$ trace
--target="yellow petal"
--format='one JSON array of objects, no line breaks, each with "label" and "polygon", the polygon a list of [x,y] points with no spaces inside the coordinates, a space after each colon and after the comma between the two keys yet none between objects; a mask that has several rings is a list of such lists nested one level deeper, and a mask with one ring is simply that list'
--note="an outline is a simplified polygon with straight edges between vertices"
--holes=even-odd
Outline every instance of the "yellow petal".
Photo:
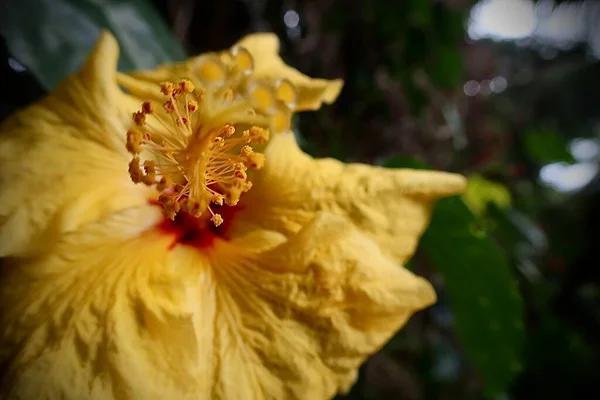
[{"label": "yellow petal", "polygon": [[55,239],[59,233],[70,231],[87,222],[99,219],[115,211],[145,202],[147,198],[144,189],[133,185],[127,173],[128,157],[125,148],[125,135],[131,116],[123,103],[123,95],[116,83],[116,69],[118,49],[115,39],[109,33],[103,33],[82,70],[76,75],[65,80],[55,91],[40,102],[7,119],[0,127],[0,256],[11,256],[40,251],[42,246]]},{"label": "yellow petal", "polygon": [[323,103],[330,104],[334,102],[338,96],[343,86],[343,81],[339,79],[335,80],[314,79],[307,76],[286,64],[279,55],[279,51],[280,43],[278,37],[272,33],[257,33],[246,36],[236,44],[247,49],[253,57],[255,61],[255,69],[254,76],[276,80],[277,79],[287,79],[295,86],[298,92],[298,103],[296,107],[297,111],[319,109]]},{"label": "yellow petal", "polygon": [[[308,77],[297,70],[285,64],[279,55],[279,40],[275,34],[269,33],[258,33],[249,35],[240,40],[234,47],[240,46],[248,50],[254,61],[254,68],[251,78],[261,81],[265,81],[271,84],[282,82],[281,89],[283,98],[290,97],[289,91],[293,89],[284,83],[286,80],[292,83],[297,92],[294,111],[313,110],[320,108],[323,103],[332,104],[338,96],[343,86],[343,81],[339,79],[335,80],[316,79]],[[211,53],[193,57],[184,62],[161,65],[153,71],[137,71],[128,75],[119,74],[119,82],[128,90],[131,95],[143,100],[153,99],[157,100],[161,99],[156,87],[158,83],[165,81],[177,81],[183,77],[198,82],[198,67],[206,58],[216,56],[224,59],[229,56],[227,50],[219,53]]]},{"label": "yellow petal", "polygon": [[385,258],[376,245],[341,217],[323,214],[310,221],[302,231],[288,240],[274,232],[258,231],[230,242],[218,242],[208,256],[191,247],[177,246],[169,251],[172,238],[152,228],[163,218],[157,207],[143,206],[114,214],[100,223],[92,223],[66,235],[43,256],[30,259],[5,260],[0,288],[0,301],[6,306],[0,316],[0,355],[6,372],[0,382],[0,391],[22,399],[59,398],[67,400],[92,399],[199,399],[230,400],[301,399],[324,400],[351,387],[359,365],[383,344],[416,311],[432,303],[435,298],[431,285]]},{"label": "yellow petal", "polygon": [[171,238],[147,229],[163,218],[157,207],[143,206],[112,215],[101,223],[89,224],[78,231],[67,234],[43,256],[19,261],[14,259],[5,261],[0,289],[0,299],[5,306],[1,314],[0,353],[3,369],[0,391],[4,394],[10,393],[12,399],[116,399],[190,399],[198,393],[198,379],[210,354],[202,354],[196,333],[206,328],[192,317],[197,314],[198,321],[210,321],[200,311],[210,312],[211,304],[203,301],[202,296],[209,296],[211,291],[198,289],[200,273],[207,265],[196,261],[194,276],[188,262],[173,268],[168,261]]},{"label": "yellow petal", "polygon": [[242,207],[249,211],[240,213],[233,228],[238,233],[259,227],[282,232],[286,234],[298,232],[317,212],[323,210],[347,217],[363,232],[376,241],[386,254],[402,264],[414,253],[419,238],[428,224],[434,203],[438,198],[459,193],[465,188],[465,177],[450,173],[404,169],[389,169],[358,164],[345,164],[332,159],[316,160],[300,151],[292,134],[282,134],[273,138],[266,151],[266,166],[253,180],[254,187],[242,199]]},{"label": "yellow petal", "polygon": [[359,232],[344,218],[321,213],[286,242],[262,254],[254,255],[241,244],[225,244],[214,252],[216,288],[224,288],[215,305],[219,311],[221,303],[225,308],[222,312],[230,317],[216,328],[219,343],[228,345],[219,349],[218,359],[224,370],[216,384],[216,399],[301,399],[322,400],[332,398],[336,393],[347,391],[355,381],[358,367],[368,356],[379,349],[406,321],[414,312],[431,304],[436,299],[430,284],[397,265],[383,255],[376,244]]}]

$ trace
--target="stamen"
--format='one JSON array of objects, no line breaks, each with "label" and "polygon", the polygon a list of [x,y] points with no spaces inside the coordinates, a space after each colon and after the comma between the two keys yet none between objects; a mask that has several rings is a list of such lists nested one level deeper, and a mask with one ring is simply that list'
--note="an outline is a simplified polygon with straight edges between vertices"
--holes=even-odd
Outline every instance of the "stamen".
[{"label": "stamen", "polygon": [[[229,88],[196,90],[193,83],[187,79],[175,84],[167,81],[161,84],[160,91],[167,97],[161,109],[151,102],[143,102],[141,109],[133,114],[134,129],[128,130],[126,148],[133,156],[129,166],[129,171],[132,181],[154,187],[159,191],[158,200],[166,217],[172,219],[181,211],[199,219],[206,212],[215,226],[223,224],[223,216],[214,212],[213,207],[237,205],[242,194],[250,190],[252,184],[249,180],[250,170],[257,170],[263,167],[265,160],[264,155],[255,151],[251,144],[264,144],[269,140],[268,119],[265,113],[264,105],[256,104],[256,99],[236,92]],[[262,84],[263,93],[274,106],[277,101],[272,90]],[[239,52],[238,62],[242,66],[249,67],[246,53]],[[142,162],[140,156],[144,150],[151,156]]]},{"label": "stamen", "polygon": [[219,214],[214,214],[211,219],[211,220],[216,227],[217,227],[223,223],[224,221],[221,215]]},{"label": "stamen", "polygon": [[147,101],[142,104],[142,112],[145,114],[151,114],[155,111],[155,107],[154,104]]},{"label": "stamen", "polygon": [[[183,79],[177,83],[162,82],[159,90],[165,97],[163,104],[143,103],[140,110],[133,114],[134,127],[127,132],[126,149],[133,156],[128,169],[133,182],[155,187],[159,193],[158,201],[167,217],[172,219],[181,211],[195,217],[206,216],[216,227],[223,223],[223,217],[212,209],[226,205],[235,206],[243,194],[252,188],[252,171],[264,167],[265,157],[251,146],[268,143],[271,130],[277,133],[291,129],[291,113],[298,101],[298,92],[292,83],[287,79],[253,78],[255,62],[251,54],[242,47],[236,46],[227,54],[202,56],[198,58],[192,72],[191,80]],[[140,159],[141,153],[149,155],[145,161]]]},{"label": "stamen", "polygon": [[141,146],[143,138],[143,134],[139,131],[135,130],[129,130],[127,133],[127,142],[126,147],[129,153],[134,155],[139,154],[142,150]]},{"label": "stamen", "polygon": [[174,88],[174,84],[171,82],[165,82],[161,83],[161,93],[168,96],[171,96]]}]

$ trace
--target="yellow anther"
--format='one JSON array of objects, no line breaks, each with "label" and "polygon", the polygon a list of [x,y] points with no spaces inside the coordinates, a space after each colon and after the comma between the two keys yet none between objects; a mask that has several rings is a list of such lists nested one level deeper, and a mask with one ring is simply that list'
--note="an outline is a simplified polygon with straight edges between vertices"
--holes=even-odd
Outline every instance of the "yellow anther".
[{"label": "yellow anther", "polygon": [[155,162],[151,160],[146,160],[143,164],[143,169],[145,173],[145,174],[142,178],[142,182],[147,185],[150,186],[155,184],[156,183],[156,179]]},{"label": "yellow anther", "polygon": [[134,112],[132,115],[134,123],[138,126],[143,126],[145,123],[146,118],[146,114],[142,111],[137,111],[139,112]]},{"label": "yellow anther", "polygon": [[142,146],[141,148],[143,137],[142,133],[136,130],[129,130],[127,133],[126,147],[129,153],[134,154],[132,155],[139,154],[142,150]]},{"label": "yellow anther", "polygon": [[251,139],[254,143],[261,144],[267,143],[269,139],[270,135],[269,131],[265,129],[257,127],[252,127],[249,131],[249,135]]},{"label": "yellow anther", "polygon": [[141,168],[140,167],[140,161],[139,157],[136,156],[130,161],[128,171],[132,180],[134,183],[138,183],[142,182],[143,172]]},{"label": "yellow anther", "polygon": [[167,203],[163,204],[163,207],[165,214],[169,219],[174,220],[176,215],[180,210],[181,208],[180,203],[172,200]]},{"label": "yellow anther", "polygon": [[224,147],[226,143],[225,144],[225,139],[221,137],[216,137],[213,139],[213,143],[211,149],[211,150],[215,150],[217,148]]},{"label": "yellow anther", "polygon": [[174,194],[176,195],[181,194],[185,187],[180,184],[174,184],[172,189]]},{"label": "yellow anther", "polygon": [[172,95],[171,95],[174,100],[176,100],[180,99],[185,92],[181,89],[177,87],[175,87],[172,92]]},{"label": "yellow anther", "polygon": [[195,112],[198,108],[198,102],[194,100],[190,100],[188,103],[187,107],[188,111],[193,112]]},{"label": "yellow anther", "polygon": [[180,203],[175,200],[174,196],[169,194],[164,193],[158,196],[158,202],[162,207],[165,214],[169,219],[174,219],[177,213],[180,211],[181,207]]},{"label": "yellow anther", "polygon": [[160,180],[157,185],[157,189],[160,191],[163,191],[167,189],[172,185],[172,179],[166,176],[163,176]]},{"label": "yellow anther", "polygon": [[180,87],[182,91],[187,93],[191,93],[195,90],[195,86],[194,85],[190,80],[184,79],[180,81]]},{"label": "yellow anther", "polygon": [[244,192],[248,192],[252,187],[253,186],[252,182],[248,181],[246,183],[245,181],[243,188],[242,186],[242,191]]},{"label": "yellow anther", "polygon": [[171,82],[162,82],[161,85],[161,93],[168,96],[172,95],[174,87],[174,84]]},{"label": "yellow anther", "polygon": [[155,105],[152,103],[148,101],[147,101],[142,104],[142,112],[146,114],[152,114],[155,110]]},{"label": "yellow anther", "polygon": [[175,110],[175,105],[173,100],[172,99],[168,99],[163,105],[164,110],[168,113],[173,113]]},{"label": "yellow anther", "polygon": [[219,214],[214,214],[211,218],[211,220],[215,226],[216,227],[220,226],[224,221],[223,220],[222,216]]},{"label": "yellow anther", "polygon": [[234,171],[246,171],[247,169],[246,165],[244,163],[240,162],[237,162],[233,164]]},{"label": "yellow anther", "polygon": [[238,204],[240,198],[241,192],[241,190],[237,188],[232,188],[226,192],[224,196],[225,202],[228,206],[234,206]]},{"label": "yellow anther", "polygon": [[146,174],[154,174],[155,172],[155,162],[151,160],[145,160],[143,164]]},{"label": "yellow anther", "polygon": [[226,137],[231,137],[235,132],[236,131],[234,126],[230,125],[226,125],[222,128],[221,132],[223,133],[220,133]]},{"label": "yellow anther", "polygon": [[251,153],[245,156],[245,162],[248,167],[255,169],[261,169],[264,165],[265,160],[265,156],[261,153]]},{"label": "yellow anther", "polygon": [[245,171],[243,170],[237,170],[234,172],[234,176],[238,178],[243,180],[247,179],[247,175]]},{"label": "yellow anther", "polygon": [[212,203],[219,206],[222,206],[224,202],[224,198],[223,195],[219,194],[214,194],[211,200]]},{"label": "yellow anther", "polygon": [[242,147],[240,151],[240,155],[245,156],[247,156],[253,153],[253,150],[251,146],[246,145]]},{"label": "yellow anther", "polygon": [[160,194],[157,200],[160,203],[167,203],[171,201],[172,201],[172,195],[165,193],[161,193],[163,194]]}]

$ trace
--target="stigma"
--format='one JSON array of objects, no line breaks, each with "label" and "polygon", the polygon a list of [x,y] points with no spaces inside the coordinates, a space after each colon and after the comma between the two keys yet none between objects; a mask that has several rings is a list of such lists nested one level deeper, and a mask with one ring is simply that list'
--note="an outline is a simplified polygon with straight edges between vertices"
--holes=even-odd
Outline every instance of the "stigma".
[{"label": "stigma", "polygon": [[[145,101],[138,112],[132,114],[133,126],[127,133],[126,147],[132,158],[129,164],[129,173],[133,182],[153,187],[157,190],[157,201],[167,218],[174,220],[177,214],[183,212],[197,218],[208,218],[217,227],[224,222],[221,214],[216,212],[221,206],[236,206],[242,195],[252,188],[250,177],[252,171],[261,169],[265,162],[265,156],[255,148],[267,143],[271,133],[289,129],[288,124],[295,99],[295,88],[288,81],[271,83],[251,80],[253,61],[248,52],[240,48],[232,50],[229,65],[218,58],[206,60],[199,68],[195,81],[203,86],[198,88],[191,80],[183,79],[178,82],[163,82],[159,89],[164,99],[163,104]],[[197,78],[203,74],[209,77],[205,82]],[[220,81],[215,84],[215,77],[221,77]]]}]

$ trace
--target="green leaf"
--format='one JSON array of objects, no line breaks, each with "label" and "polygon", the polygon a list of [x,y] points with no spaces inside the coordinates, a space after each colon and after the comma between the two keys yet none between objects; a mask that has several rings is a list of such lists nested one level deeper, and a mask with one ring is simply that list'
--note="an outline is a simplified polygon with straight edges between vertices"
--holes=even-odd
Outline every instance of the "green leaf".
[{"label": "green leaf", "polygon": [[408,9],[409,17],[413,25],[418,27],[425,28],[431,26],[433,17],[433,6],[431,2],[418,0],[411,0]]},{"label": "green leaf", "polygon": [[525,133],[523,137],[523,143],[525,150],[532,161],[541,164],[545,164],[557,162],[567,162],[572,163],[575,161],[568,149],[568,144],[565,138],[554,131],[548,130],[532,130]]},{"label": "green leaf", "polygon": [[465,33],[465,24],[469,17],[468,7],[465,7],[460,10],[451,10],[444,6],[441,2],[437,2],[434,7],[432,27],[435,29],[435,40],[436,42],[454,47],[458,46]]},{"label": "green leaf", "polygon": [[524,339],[522,301],[512,276],[509,263],[506,257],[484,231],[479,228],[476,220],[462,201],[457,196],[440,200],[437,205],[430,225],[421,241],[422,250],[443,276],[446,290],[454,313],[457,332],[468,355],[484,382],[484,391],[490,396],[502,393],[521,369],[521,348]]},{"label": "green leaf", "polygon": [[[421,240],[421,249],[444,278],[445,288],[455,319],[456,331],[469,358],[481,377],[484,385],[484,392],[490,397],[502,393],[521,369],[522,349],[524,340],[523,319],[523,304],[511,272],[511,266],[505,255],[490,238],[459,197],[457,196],[440,200],[435,208],[430,225]],[[423,164],[419,161],[396,158],[386,164],[393,167],[423,168]]]},{"label": "green leaf", "polygon": [[528,382],[529,387],[534,388],[535,398],[542,399],[568,399],[587,398],[589,384],[597,379],[597,371],[594,347],[592,336],[587,337],[570,324],[557,318],[544,303],[545,308],[536,317],[536,323],[531,329],[526,351],[528,361],[524,379]]},{"label": "green leaf", "polygon": [[430,169],[425,163],[420,160],[410,157],[401,156],[397,156],[383,163],[383,166],[389,168],[399,168],[420,169]]},{"label": "green leaf", "polygon": [[510,219],[506,210],[499,207],[492,203],[487,204],[486,218],[493,222],[493,235],[496,241],[506,250],[512,254],[516,252],[517,248],[520,244],[529,243],[525,232]]},{"label": "green leaf", "polygon": [[184,51],[171,35],[164,23],[148,2],[141,0],[129,0],[100,2],[95,0],[19,0],[10,3],[10,12],[0,13],[0,25],[9,47],[14,56],[31,71],[45,88],[52,89],[59,81],[79,68],[94,45],[102,28],[107,29],[114,34],[120,43],[121,51],[119,69],[123,71],[153,67],[160,63],[183,59],[185,55]]},{"label": "green leaf", "polygon": [[428,72],[435,84],[443,89],[452,89],[457,87],[463,79],[463,69],[462,56],[459,50],[454,46],[439,46],[436,52],[435,51],[428,69]]}]

